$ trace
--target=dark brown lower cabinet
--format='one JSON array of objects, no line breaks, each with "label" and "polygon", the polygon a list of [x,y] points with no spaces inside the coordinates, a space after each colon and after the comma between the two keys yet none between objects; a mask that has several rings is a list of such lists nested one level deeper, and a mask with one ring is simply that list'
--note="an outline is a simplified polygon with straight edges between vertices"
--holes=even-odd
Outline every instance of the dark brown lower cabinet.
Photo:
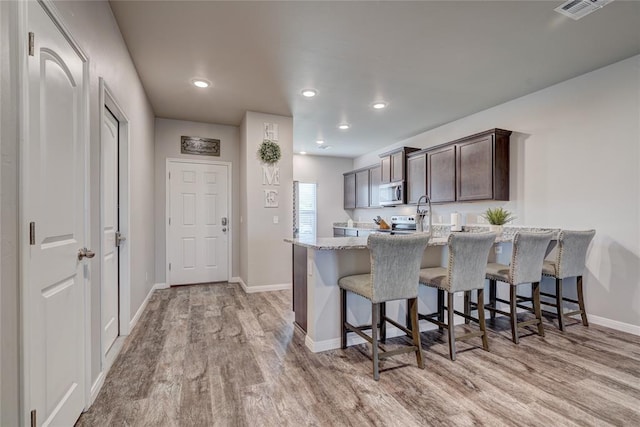
[{"label": "dark brown lower cabinet", "polygon": [[306,332],[307,328],[307,248],[293,244],[293,301],[294,321],[300,328]]}]

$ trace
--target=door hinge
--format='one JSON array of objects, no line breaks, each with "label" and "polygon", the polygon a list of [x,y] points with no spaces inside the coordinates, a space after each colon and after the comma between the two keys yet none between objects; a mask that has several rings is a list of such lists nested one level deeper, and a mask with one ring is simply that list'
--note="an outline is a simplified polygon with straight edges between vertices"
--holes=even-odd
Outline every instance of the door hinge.
[{"label": "door hinge", "polygon": [[28,35],[28,41],[29,45],[28,48],[28,52],[29,56],[34,56],[35,54],[35,35],[33,32],[29,32]]},{"label": "door hinge", "polygon": [[168,175],[170,181],[171,178],[171,173],[170,171]]},{"label": "door hinge", "polygon": [[35,245],[35,222],[30,222],[29,227],[29,231],[30,235],[29,239],[30,245]]},{"label": "door hinge", "polygon": [[36,410],[32,410],[31,413],[31,427],[36,427],[37,425],[36,414]]},{"label": "door hinge", "polygon": [[169,263],[169,271],[171,271],[171,263]]},{"label": "door hinge", "polygon": [[168,222],[170,226],[171,224],[171,218],[169,216]]}]

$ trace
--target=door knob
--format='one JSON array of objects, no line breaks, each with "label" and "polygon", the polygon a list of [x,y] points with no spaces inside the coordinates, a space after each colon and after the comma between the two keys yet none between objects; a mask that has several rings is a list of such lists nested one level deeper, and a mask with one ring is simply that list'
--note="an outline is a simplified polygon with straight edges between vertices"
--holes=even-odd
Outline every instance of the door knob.
[{"label": "door knob", "polygon": [[226,232],[227,230],[226,226],[225,228],[224,226],[222,229],[223,232]]},{"label": "door knob", "polygon": [[78,260],[81,260],[86,257],[87,258],[92,258],[95,256],[95,252],[94,252],[90,250],[85,247],[86,248],[83,248],[79,249],[78,254]]}]

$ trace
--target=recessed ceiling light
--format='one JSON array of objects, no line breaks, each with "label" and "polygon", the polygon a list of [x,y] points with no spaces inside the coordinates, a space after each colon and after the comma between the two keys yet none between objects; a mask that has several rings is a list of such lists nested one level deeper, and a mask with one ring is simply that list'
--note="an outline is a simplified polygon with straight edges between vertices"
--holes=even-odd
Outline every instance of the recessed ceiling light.
[{"label": "recessed ceiling light", "polygon": [[301,93],[302,95],[309,98],[313,97],[317,95],[317,91],[313,89],[303,89]]},{"label": "recessed ceiling light", "polygon": [[210,86],[211,84],[211,83],[205,80],[199,79],[195,79],[191,81],[193,85],[199,88],[206,88]]},{"label": "recessed ceiling light", "polygon": [[345,123],[338,125],[338,128],[341,130],[346,130],[350,128],[350,125],[348,123]]},{"label": "recessed ceiling light", "polygon": [[316,143],[319,144],[324,144],[325,141],[323,140],[317,140]]},{"label": "recessed ceiling light", "polygon": [[386,108],[388,104],[386,102],[380,101],[372,104],[372,107],[375,109],[382,109]]},{"label": "recessed ceiling light", "polygon": [[304,155],[308,154],[304,151],[300,151],[300,153],[298,154]]}]

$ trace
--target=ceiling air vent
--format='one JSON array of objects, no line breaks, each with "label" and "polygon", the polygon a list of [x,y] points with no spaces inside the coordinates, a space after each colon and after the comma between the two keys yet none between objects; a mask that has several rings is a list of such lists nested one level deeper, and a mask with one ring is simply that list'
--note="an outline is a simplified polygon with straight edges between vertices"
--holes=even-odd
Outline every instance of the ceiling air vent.
[{"label": "ceiling air vent", "polygon": [[556,11],[575,20],[577,20],[601,8],[614,0],[569,0],[554,9]]}]

